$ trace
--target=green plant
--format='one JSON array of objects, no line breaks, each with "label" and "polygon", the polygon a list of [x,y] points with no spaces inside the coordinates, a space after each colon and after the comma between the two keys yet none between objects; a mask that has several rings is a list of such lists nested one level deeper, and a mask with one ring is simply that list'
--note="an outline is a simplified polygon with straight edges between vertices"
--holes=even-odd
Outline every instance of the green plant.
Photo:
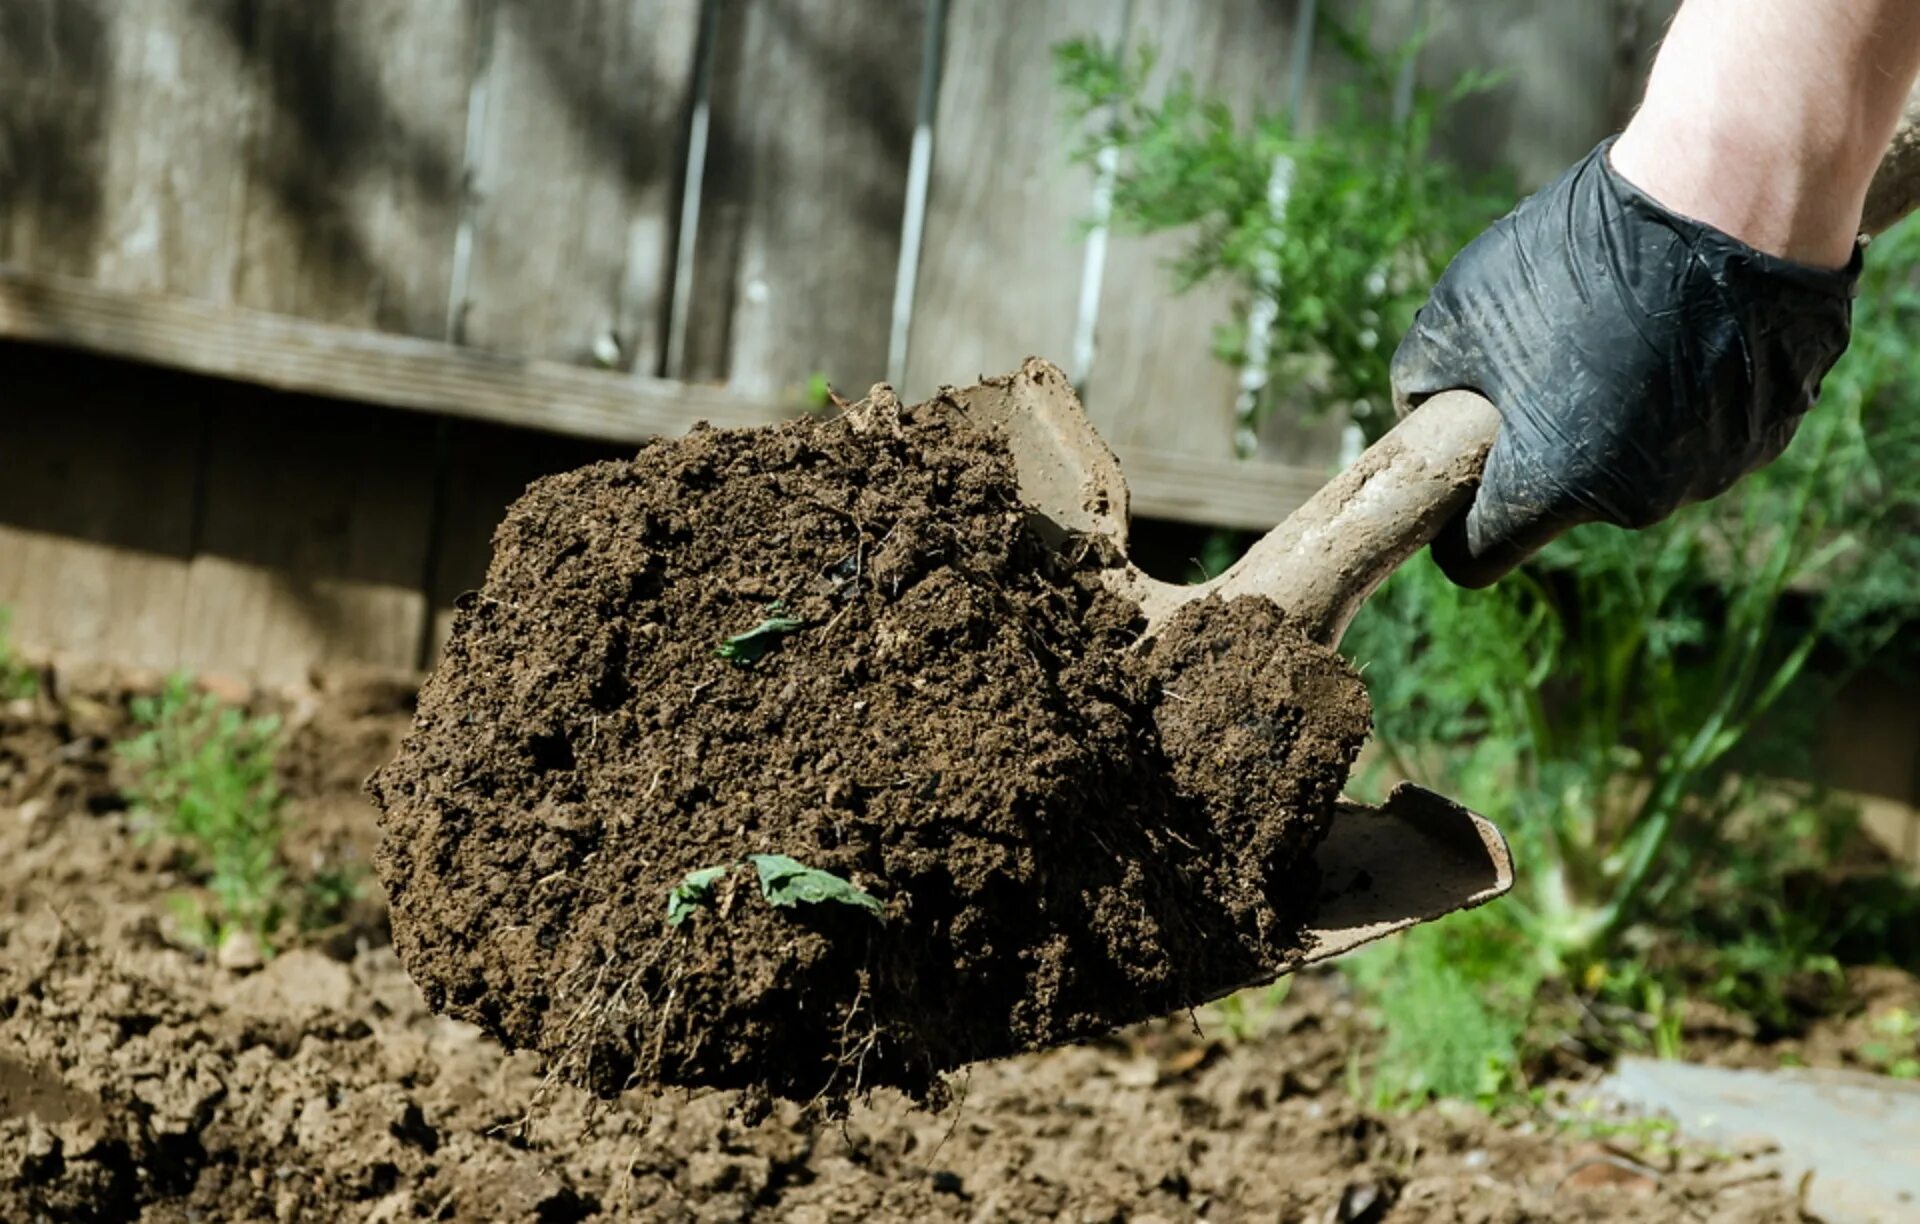
[{"label": "green plant", "polygon": [[1860,1047],[1860,1055],[1870,1065],[1890,1077],[1904,1079],[1920,1079],[1920,1018],[1906,1008],[1894,1007],[1877,1013],[1870,1018],[1869,1028],[1873,1038]]},{"label": "green plant", "polygon": [[762,895],[770,903],[779,907],[793,907],[803,904],[837,903],[865,910],[877,916],[883,915],[884,907],[880,901],[837,875],[810,867],[786,855],[764,854],[748,857],[758,874]]},{"label": "green plant", "polygon": [[1522,1037],[1544,975],[1521,930],[1498,908],[1456,914],[1377,945],[1344,965],[1371,1005],[1383,1033],[1368,1079],[1355,1068],[1355,1087],[1378,1108],[1409,1107],[1435,1096],[1464,1098],[1492,1106],[1525,1087]]},{"label": "green plant", "polygon": [[809,411],[822,411],[834,405],[834,394],[831,382],[825,373],[816,370],[808,376],[803,393],[803,403]]},{"label": "green plant", "polygon": [[[836,874],[811,867],[789,856],[778,854],[749,855],[745,862],[755,868],[763,898],[776,907],[791,908],[803,905],[834,903],[861,909],[881,918],[885,908],[880,901]],[[669,892],[667,902],[667,925],[679,927],[702,905],[711,904],[717,883],[732,870],[732,865],[720,865],[689,871]]]},{"label": "green plant", "polygon": [[776,602],[768,606],[766,618],[747,631],[727,638],[715,647],[714,655],[741,667],[750,667],[778,646],[784,637],[805,628],[806,621],[785,615],[783,604]]},{"label": "green plant", "polygon": [[[1172,267],[1178,289],[1210,281],[1231,285],[1240,297],[1239,322],[1223,321],[1216,333],[1216,355],[1243,368],[1256,359],[1263,367],[1256,417],[1284,406],[1314,412],[1340,409],[1376,432],[1391,420],[1388,362],[1394,345],[1446,261],[1512,199],[1504,184],[1469,177],[1432,149],[1435,128],[1455,101],[1491,86],[1493,77],[1471,74],[1444,94],[1414,88],[1402,116],[1388,104],[1419,40],[1383,52],[1375,49],[1367,32],[1323,15],[1320,28],[1350,77],[1310,132],[1284,112],[1258,112],[1245,121],[1221,100],[1204,97],[1184,74],[1157,97],[1149,96],[1156,52],[1148,45],[1129,57],[1085,39],[1055,47],[1056,74],[1070,117],[1083,132],[1076,159],[1115,165],[1111,197],[1112,223],[1134,232],[1184,231],[1189,237]],[[1267,320],[1262,336],[1251,336],[1247,320]]]},{"label": "green plant", "polygon": [[723,865],[694,870],[687,873],[669,893],[667,904],[667,922],[669,926],[679,927],[701,905],[710,903],[714,887],[727,873],[729,868]]},{"label": "green plant", "polygon": [[10,638],[11,611],[0,607],[0,702],[33,697],[39,690],[38,674],[15,655]]},{"label": "green plant", "polygon": [[303,886],[292,881],[283,855],[284,797],[276,779],[281,726],[273,717],[253,717],[196,689],[186,677],[176,676],[157,694],[134,698],[130,708],[140,732],[115,747],[128,772],[126,797],[146,836],[174,839],[204,883],[204,892],[175,898],[174,905],[188,938],[216,947],[237,931],[251,938],[264,954],[271,954],[279,937],[291,927],[325,925],[357,893],[357,881],[340,869],[319,872]]},{"label": "green plant", "polygon": [[1229,1043],[1241,1044],[1261,1036],[1271,1028],[1290,991],[1293,979],[1284,977],[1268,984],[1240,991],[1210,1004],[1202,1014],[1201,1024],[1216,1023]]}]

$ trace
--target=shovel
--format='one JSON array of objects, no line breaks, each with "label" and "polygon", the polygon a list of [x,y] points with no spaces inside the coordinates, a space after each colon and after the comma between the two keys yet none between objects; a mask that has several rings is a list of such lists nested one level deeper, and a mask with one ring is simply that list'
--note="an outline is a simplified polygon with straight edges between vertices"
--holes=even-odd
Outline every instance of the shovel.
[{"label": "shovel", "polygon": [[[1500,419],[1490,403],[1469,393],[1437,395],[1404,420],[1260,541],[1234,566],[1206,584],[1182,585],[1155,580],[1125,559],[1101,573],[1108,588],[1140,606],[1151,638],[1186,604],[1217,594],[1223,598],[1259,595],[1277,604],[1313,641],[1334,648],[1365,598],[1469,503]],[[1377,807],[1342,801],[1313,857],[1321,884],[1320,904],[1303,933],[1303,952],[1259,977],[1211,992],[1218,997],[1330,959],[1410,926],[1484,903],[1510,891],[1514,874],[1506,839],[1490,821],[1424,788],[1402,783]],[[1124,559],[1128,540],[1128,490],[1116,457],[1092,427],[1063,371],[1043,360],[1029,359],[1016,373],[941,393],[972,422],[1004,437],[1014,459],[1020,490],[1044,538],[1104,535]]]},{"label": "shovel", "polygon": [[[1265,596],[1283,609],[1289,621],[1322,645],[1335,648],[1361,604],[1397,567],[1425,546],[1470,503],[1501,422],[1496,407],[1478,394],[1455,390],[1432,397],[1412,412],[1223,573],[1205,584],[1162,583],[1123,560],[1102,575],[1109,588],[1140,605],[1150,638],[1185,604],[1211,596]],[[1402,783],[1377,807],[1342,801],[1313,860],[1323,885],[1318,908],[1304,932],[1305,951],[1236,990],[1333,958],[1400,930],[1487,902],[1511,890],[1514,869],[1504,835],[1487,819],[1424,788]],[[1107,537],[1124,559],[1128,537],[1128,492],[1117,459],[1089,422],[1065,374],[1048,362],[1031,358],[1017,373],[943,394],[973,421],[1003,434],[1014,457],[1022,496],[1038,515],[1043,535],[1094,534]],[[1920,205],[1920,91],[1917,87],[1869,191],[1861,231],[1878,235]]]}]

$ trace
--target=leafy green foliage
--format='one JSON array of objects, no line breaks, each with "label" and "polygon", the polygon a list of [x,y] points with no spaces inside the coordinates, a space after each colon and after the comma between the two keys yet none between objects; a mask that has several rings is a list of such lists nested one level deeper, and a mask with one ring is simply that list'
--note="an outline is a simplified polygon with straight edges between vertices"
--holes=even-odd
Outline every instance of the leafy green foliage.
[{"label": "leafy green foliage", "polygon": [[678,928],[700,905],[710,903],[714,887],[731,869],[723,865],[689,871],[669,893],[667,905],[667,924]]},{"label": "leafy green foliage", "polygon": [[319,874],[307,889],[291,882],[282,851],[284,796],[275,778],[281,726],[273,717],[253,717],[194,689],[187,677],[175,676],[159,694],[135,698],[131,713],[142,731],[115,747],[130,776],[124,795],[147,835],[174,838],[204,881],[204,894],[175,898],[175,908],[189,937],[213,947],[237,930],[251,937],[262,952],[271,954],[276,938],[292,925],[317,926],[329,921],[358,891],[353,876],[337,870]]},{"label": "leafy green foliage", "polygon": [[1877,1070],[1894,1078],[1905,1079],[1920,1079],[1920,1018],[1905,1008],[1895,1007],[1874,1014],[1869,1021],[1869,1029],[1873,1036],[1860,1050],[1861,1057]]},{"label": "leafy green foliage", "polygon": [[[1596,973],[1602,998],[1643,1019],[1637,1032],[1618,1035],[1622,1047],[1676,1046],[1675,991],[1696,990],[1781,1032],[1840,996],[1839,942],[1871,925],[1872,917],[1844,904],[1795,909],[1785,884],[1831,864],[1854,812],[1816,786],[1781,779],[1811,773],[1815,728],[1849,673],[1887,643],[1920,601],[1915,525],[1920,513],[1920,307],[1920,227],[1907,224],[1876,243],[1857,307],[1854,343],[1785,456],[1714,503],[1690,508],[1648,532],[1582,527],[1491,592],[1459,592],[1423,557],[1403,568],[1359,615],[1345,648],[1364,667],[1377,712],[1380,773],[1415,778],[1455,794],[1505,826],[1526,869],[1506,910],[1527,932],[1551,971],[1575,981]],[[1653,948],[1655,969],[1622,973]]]},{"label": "leafy green foliage", "polygon": [[1191,236],[1172,269],[1181,290],[1211,280],[1239,290],[1242,320],[1256,298],[1270,301],[1274,318],[1264,348],[1250,345],[1245,325],[1222,323],[1215,352],[1237,366],[1264,350],[1271,377],[1258,408],[1342,409],[1375,432],[1392,419],[1388,364],[1393,346],[1445,262],[1512,200],[1505,185],[1473,180],[1432,151],[1433,131],[1454,101],[1489,87],[1491,77],[1469,76],[1444,95],[1416,89],[1404,121],[1387,113],[1403,63],[1419,49],[1413,42],[1385,54],[1373,50],[1366,33],[1322,16],[1323,33],[1352,75],[1311,131],[1302,133],[1287,113],[1258,113],[1243,123],[1224,102],[1203,96],[1185,74],[1152,98],[1155,53],[1146,46],[1129,59],[1092,41],[1067,42],[1055,49],[1056,74],[1071,117],[1085,132],[1075,157],[1091,163],[1119,154],[1111,201],[1114,224],[1136,232],[1184,231]]},{"label": "leafy green foliage", "polygon": [[803,394],[803,401],[808,410],[815,411],[822,411],[832,406],[834,397],[831,383],[826,374],[818,370],[808,375]]},{"label": "leafy green foliage", "polygon": [[1496,907],[1456,914],[1376,946],[1344,964],[1373,1007],[1385,1034],[1362,1092],[1380,1108],[1411,1107],[1437,1095],[1491,1103],[1524,1086],[1521,1062],[1534,997],[1544,979],[1544,966],[1526,940],[1526,932]]},{"label": "leafy green foliage", "polygon": [[[1559,1024],[1581,1010],[1588,1044],[1678,1053],[1680,1000],[1696,992],[1783,1029],[1838,989],[1840,943],[1892,946],[1902,924],[1865,896],[1808,902],[1785,885],[1827,867],[1853,814],[1816,785],[1780,779],[1812,776],[1813,729],[1850,671],[1885,647],[1920,603],[1920,222],[1905,224],[1875,242],[1859,292],[1853,343],[1785,456],[1720,499],[1642,533],[1580,528],[1491,592],[1460,592],[1424,556],[1405,566],[1360,613],[1344,649],[1363,669],[1376,709],[1375,763],[1358,790],[1406,777],[1458,796],[1506,828],[1523,868],[1517,893],[1499,906],[1422,928],[1348,963],[1386,1030],[1368,1090],[1389,1103],[1438,1094],[1485,1099],[1518,1085],[1534,1027]],[[1239,289],[1238,318],[1260,300],[1275,320],[1264,347],[1224,320],[1216,353],[1234,364],[1268,353],[1260,411],[1345,412],[1375,436],[1390,422],[1389,354],[1447,258],[1512,200],[1513,192],[1473,181],[1432,154],[1432,135],[1449,105],[1488,81],[1471,77],[1446,94],[1417,93],[1403,123],[1381,113],[1410,46],[1383,56],[1338,24],[1327,27],[1357,82],[1305,136],[1284,113],[1239,117],[1180,78],[1152,99],[1152,51],[1127,59],[1085,41],[1056,49],[1057,76],[1085,136],[1076,157],[1114,165],[1113,222],[1124,229],[1183,232],[1190,238],[1173,269],[1176,289],[1212,279]],[[1247,541],[1219,532],[1199,568],[1217,573]]]},{"label": "leafy green foliage", "polygon": [[[835,903],[862,909],[880,918],[884,913],[883,903],[838,875],[811,867],[785,854],[751,855],[744,861],[755,868],[763,898],[776,907],[793,908],[802,905]],[[669,891],[667,903],[667,925],[678,928],[701,906],[712,903],[715,886],[732,870],[732,865],[720,865],[690,871]]]},{"label": "leafy green foliage", "polygon": [[742,667],[750,667],[778,646],[783,638],[806,627],[806,621],[784,615],[784,606],[776,602],[768,607],[768,617],[748,631],[725,639],[713,650],[716,656]]},{"label": "leafy green foliage", "polygon": [[15,655],[9,636],[11,614],[9,609],[0,608],[0,702],[32,697],[39,691],[38,674]]},{"label": "leafy green foliage", "polygon": [[786,855],[764,854],[748,857],[758,874],[763,897],[777,907],[795,907],[802,904],[836,903],[863,909],[877,916],[883,915],[884,907],[880,901],[837,875],[810,867]]}]

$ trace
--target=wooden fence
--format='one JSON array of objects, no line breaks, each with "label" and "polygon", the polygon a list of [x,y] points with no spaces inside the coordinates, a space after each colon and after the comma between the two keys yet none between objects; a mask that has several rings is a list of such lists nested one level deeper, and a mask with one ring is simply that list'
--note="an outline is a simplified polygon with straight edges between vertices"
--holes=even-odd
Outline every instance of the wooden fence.
[{"label": "wooden fence", "polygon": [[[1226,292],[1168,295],[1168,239],[1083,241],[1097,192],[1058,113],[1050,48],[1075,35],[1158,47],[1161,78],[1183,71],[1240,108],[1281,104],[1300,16],[1298,0],[0,0],[0,599],[26,652],[231,672],[280,683],[336,661],[412,670],[432,660],[453,598],[479,581],[493,524],[526,482],[693,423],[753,424],[791,413],[814,374],[856,394],[885,377],[913,396],[1042,354],[1072,367],[1147,516],[1257,528],[1273,523],[1322,479],[1335,441],[1325,429],[1269,428],[1254,461],[1233,460],[1236,374],[1208,356],[1211,331],[1237,308]],[[1540,181],[1623,120],[1673,1],[1379,0],[1375,34],[1395,42],[1426,20],[1422,75],[1441,84],[1469,67],[1507,72],[1506,85],[1463,106],[1445,140],[1454,156]],[[1848,708],[1874,710],[1868,735],[1839,726],[1833,755],[1872,794],[1883,837],[1920,862],[1920,757],[1910,700],[1879,688]]]},{"label": "wooden fence", "polygon": [[[1165,240],[1082,241],[1095,196],[1091,171],[1071,161],[1049,56],[1069,36],[1158,46],[1162,76],[1185,71],[1242,108],[1280,104],[1299,9],[1288,0],[0,0],[0,598],[24,647],[289,679],[332,659],[411,667],[429,660],[448,599],[478,579],[488,530],[526,479],[703,419],[739,425],[789,414],[815,374],[855,394],[885,377],[913,396],[1042,354],[1073,367],[1100,427],[1122,454],[1141,514],[1254,528],[1271,524],[1321,480],[1334,449],[1328,429],[1269,428],[1257,462],[1233,460],[1235,373],[1209,357],[1209,335],[1235,308],[1223,291],[1170,297]],[[1639,4],[1552,6],[1502,1],[1434,6],[1426,72],[1440,80],[1469,65],[1513,68],[1510,86],[1464,113],[1456,149],[1537,176],[1567,160],[1615,121],[1623,77],[1638,74]],[[1377,4],[1380,37],[1399,39],[1420,18],[1424,0]]]}]

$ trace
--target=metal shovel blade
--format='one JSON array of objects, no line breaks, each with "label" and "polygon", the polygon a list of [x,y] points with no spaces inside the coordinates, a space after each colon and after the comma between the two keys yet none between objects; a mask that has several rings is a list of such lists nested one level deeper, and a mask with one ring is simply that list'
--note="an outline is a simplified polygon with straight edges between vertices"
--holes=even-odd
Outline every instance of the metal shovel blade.
[{"label": "metal shovel blade", "polygon": [[[1012,374],[941,392],[940,401],[1007,440],[1022,494],[1044,536],[1055,542],[1090,534],[1110,538],[1120,560],[1102,575],[1110,588],[1140,605],[1152,634],[1184,603],[1213,593],[1270,597],[1315,639],[1334,647],[1354,609],[1395,566],[1420,549],[1468,497],[1498,419],[1490,411],[1443,403],[1416,413],[1257,545],[1240,565],[1210,584],[1185,587],[1154,580],[1126,561],[1128,494],[1119,462],[1088,420],[1067,377],[1052,364],[1032,358]],[[1335,957],[1383,936],[1498,897],[1512,888],[1513,872],[1507,841],[1494,825],[1458,804],[1415,786],[1402,785],[1378,808],[1342,801],[1313,860],[1322,888],[1319,908],[1308,924],[1306,951],[1236,990]]]},{"label": "metal shovel blade", "polygon": [[1313,857],[1320,876],[1320,903],[1306,933],[1313,943],[1286,971],[1328,960],[1397,931],[1493,900],[1509,891],[1514,879],[1510,849],[1504,836],[1492,822],[1451,800],[1416,785],[1403,783],[1378,808],[1342,801],[1326,838]]},{"label": "metal shovel blade", "polygon": [[1509,892],[1514,881],[1511,853],[1505,837],[1490,820],[1417,784],[1401,783],[1378,808],[1343,800],[1337,807],[1327,838],[1315,852],[1311,866],[1319,881],[1317,908],[1301,932],[1307,946],[1298,956],[1251,979],[1208,992],[1211,1000],[1264,984],[1308,966],[1328,961],[1412,926],[1484,904]]}]

